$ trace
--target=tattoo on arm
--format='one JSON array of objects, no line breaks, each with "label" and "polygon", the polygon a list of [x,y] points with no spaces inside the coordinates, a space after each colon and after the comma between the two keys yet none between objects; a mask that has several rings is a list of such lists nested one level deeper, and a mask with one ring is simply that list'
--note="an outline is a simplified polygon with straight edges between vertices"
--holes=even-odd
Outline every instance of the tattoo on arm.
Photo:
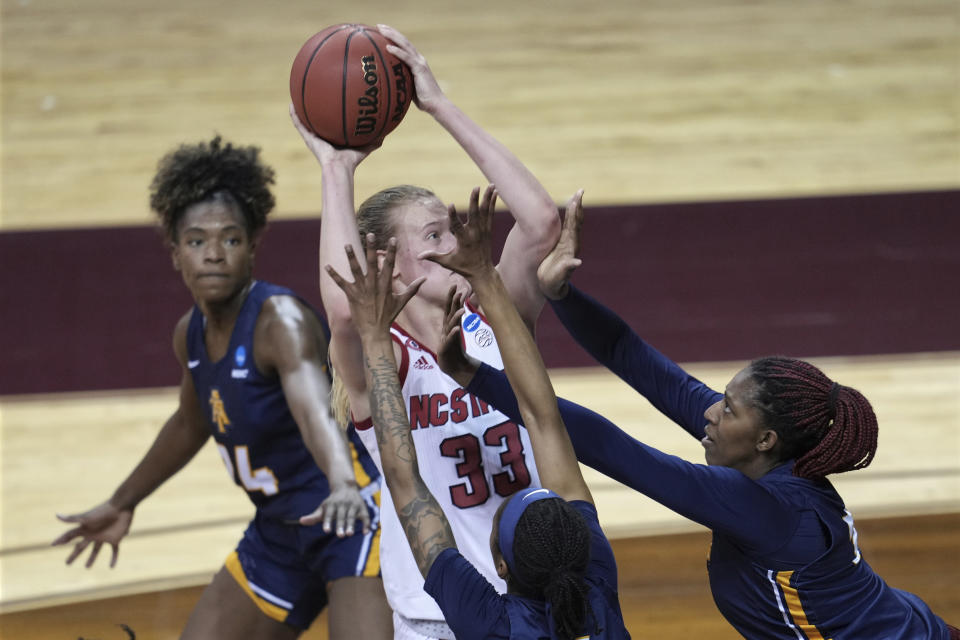
[{"label": "tattoo on arm", "polygon": [[371,415],[382,457],[385,452],[397,457],[402,461],[408,463],[417,461],[410,431],[409,420],[404,409],[395,364],[387,357],[382,355],[374,360],[367,358],[366,364],[369,374],[369,390],[371,402]]},{"label": "tattoo on arm", "polygon": [[437,501],[417,474],[416,494],[412,501],[397,509],[399,519],[404,530],[421,574],[426,577],[434,561],[441,552],[448,548],[458,548],[450,525]]},{"label": "tattoo on arm", "polygon": [[439,504],[424,483],[420,475],[408,417],[404,407],[395,363],[391,357],[381,355],[366,359],[372,418],[388,485],[412,486],[413,497],[401,505],[409,496],[399,494],[391,488],[399,519],[421,573],[425,578],[437,556],[446,548],[456,548],[456,542],[450,525]]}]

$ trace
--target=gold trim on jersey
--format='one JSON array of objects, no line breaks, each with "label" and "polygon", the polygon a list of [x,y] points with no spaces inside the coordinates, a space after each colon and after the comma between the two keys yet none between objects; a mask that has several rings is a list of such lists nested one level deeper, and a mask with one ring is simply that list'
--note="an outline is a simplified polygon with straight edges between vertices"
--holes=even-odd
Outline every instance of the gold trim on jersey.
[{"label": "gold trim on jersey", "polygon": [[821,632],[817,629],[815,625],[809,623],[801,601],[797,589],[791,586],[790,581],[794,571],[781,571],[776,573],[776,580],[782,590],[790,614],[795,624],[806,636],[810,640],[825,640]]},{"label": "gold trim on jersey", "polygon": [[226,568],[244,591],[262,612],[272,619],[276,620],[284,623],[290,612],[266,600],[254,593],[250,586],[239,559],[237,552],[233,551],[228,556],[224,563]]},{"label": "gold trim on jersey", "polygon": [[[370,543],[369,551],[361,576],[364,577],[376,577],[380,575],[381,568],[380,565],[380,541],[382,528],[382,524],[378,524]],[[376,491],[372,497],[379,510],[381,499],[381,491]]]}]

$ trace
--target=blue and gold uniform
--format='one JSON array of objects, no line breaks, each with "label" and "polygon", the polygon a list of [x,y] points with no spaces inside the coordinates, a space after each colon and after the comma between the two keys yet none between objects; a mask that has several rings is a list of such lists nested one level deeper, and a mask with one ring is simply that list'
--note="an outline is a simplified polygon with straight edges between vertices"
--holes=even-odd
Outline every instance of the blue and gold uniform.
[{"label": "blue and gold uniform", "polygon": [[264,300],[279,295],[298,297],[291,290],[255,280],[238,315],[226,355],[215,363],[208,357],[204,337],[204,317],[198,306],[193,309],[187,332],[188,363],[198,398],[223,461],[233,481],[246,491],[257,510],[236,550],[226,559],[226,567],[262,611],[274,619],[298,628],[307,628],[326,603],[326,583],[345,576],[379,576],[379,474],[351,425],[347,433],[357,481],[371,513],[371,532],[338,539],[335,534],[325,534],[320,524],[308,527],[298,525],[298,518],[314,511],[329,495],[329,482],[315,462],[288,407],[278,375],[263,376],[254,362],[254,331]]},{"label": "blue and gold uniform", "polygon": [[[708,565],[711,588],[719,611],[744,637],[752,639],[817,640],[885,639],[948,640],[950,633],[946,624],[916,595],[890,587],[875,573],[860,553],[853,517],[829,481],[793,477],[790,459],[755,481],[733,468],[695,464],[659,451],[636,440],[599,415],[561,399],[561,412],[580,461],[712,530],[713,538]],[[696,379],[640,339],[619,317],[572,286],[565,299],[552,303],[557,315],[576,340],[594,356],[698,440],[704,437],[705,410],[723,397]],[[504,374],[483,365],[467,389],[516,419],[520,415]]]}]

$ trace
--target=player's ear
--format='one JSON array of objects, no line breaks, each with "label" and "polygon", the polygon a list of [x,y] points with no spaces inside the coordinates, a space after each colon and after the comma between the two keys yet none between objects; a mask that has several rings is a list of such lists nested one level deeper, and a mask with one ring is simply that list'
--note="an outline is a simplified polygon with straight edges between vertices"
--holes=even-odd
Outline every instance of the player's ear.
[{"label": "player's ear", "polygon": [[767,429],[760,432],[756,447],[758,451],[765,452],[772,451],[778,442],[778,436],[775,430]]},{"label": "player's ear", "polygon": [[501,556],[499,560],[496,564],[496,568],[498,576],[506,582],[510,576],[508,567],[504,559]]},{"label": "player's ear", "polygon": [[259,245],[260,237],[260,233],[255,233],[250,237],[249,246],[249,256],[250,264],[251,270],[255,263],[255,257],[256,251]]},{"label": "player's ear", "polygon": [[180,255],[179,246],[175,241],[171,240],[169,243],[169,246],[171,254],[171,259],[174,270],[178,272],[181,271]]},{"label": "player's ear", "polygon": [[[386,254],[386,249],[378,249],[377,251],[378,271],[382,269]],[[396,262],[394,264],[394,271],[392,275],[394,279],[398,278],[400,275],[399,269]]]}]

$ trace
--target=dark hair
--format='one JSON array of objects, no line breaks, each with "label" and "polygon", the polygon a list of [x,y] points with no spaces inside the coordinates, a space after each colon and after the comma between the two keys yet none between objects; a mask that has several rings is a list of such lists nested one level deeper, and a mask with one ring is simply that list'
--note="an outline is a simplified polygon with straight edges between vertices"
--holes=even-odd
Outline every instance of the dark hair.
[{"label": "dark hair", "polygon": [[389,239],[394,233],[394,223],[390,214],[395,208],[411,202],[434,200],[439,201],[436,195],[428,189],[411,185],[399,185],[384,189],[368,197],[357,210],[357,222],[360,235],[362,239],[369,233],[374,233],[377,249],[385,249]]},{"label": "dark hair", "polygon": [[548,498],[537,501],[527,507],[516,526],[513,546],[515,565],[510,577],[515,590],[522,595],[550,603],[556,631],[564,638],[574,638],[582,635],[588,615],[594,616],[588,600],[588,588],[583,578],[590,560],[590,531],[582,515],[567,502],[557,498]]},{"label": "dark hair", "polygon": [[855,389],[835,383],[816,367],[806,362],[790,358],[776,356],[757,359],[749,365],[749,373],[756,386],[754,403],[761,413],[767,426],[775,431],[782,446],[781,460],[796,458],[793,474],[800,477],[814,478],[862,468],[870,464],[877,449],[878,425],[875,413],[866,398]]},{"label": "dark hair", "polygon": [[158,216],[167,238],[176,241],[177,226],[186,209],[196,203],[211,200],[220,200],[237,206],[244,218],[247,233],[252,237],[265,226],[267,216],[276,203],[269,186],[275,182],[273,169],[261,162],[258,147],[235,147],[230,142],[224,143],[219,135],[208,142],[181,146],[165,155],[158,163],[156,174],[150,186],[150,206]]}]

